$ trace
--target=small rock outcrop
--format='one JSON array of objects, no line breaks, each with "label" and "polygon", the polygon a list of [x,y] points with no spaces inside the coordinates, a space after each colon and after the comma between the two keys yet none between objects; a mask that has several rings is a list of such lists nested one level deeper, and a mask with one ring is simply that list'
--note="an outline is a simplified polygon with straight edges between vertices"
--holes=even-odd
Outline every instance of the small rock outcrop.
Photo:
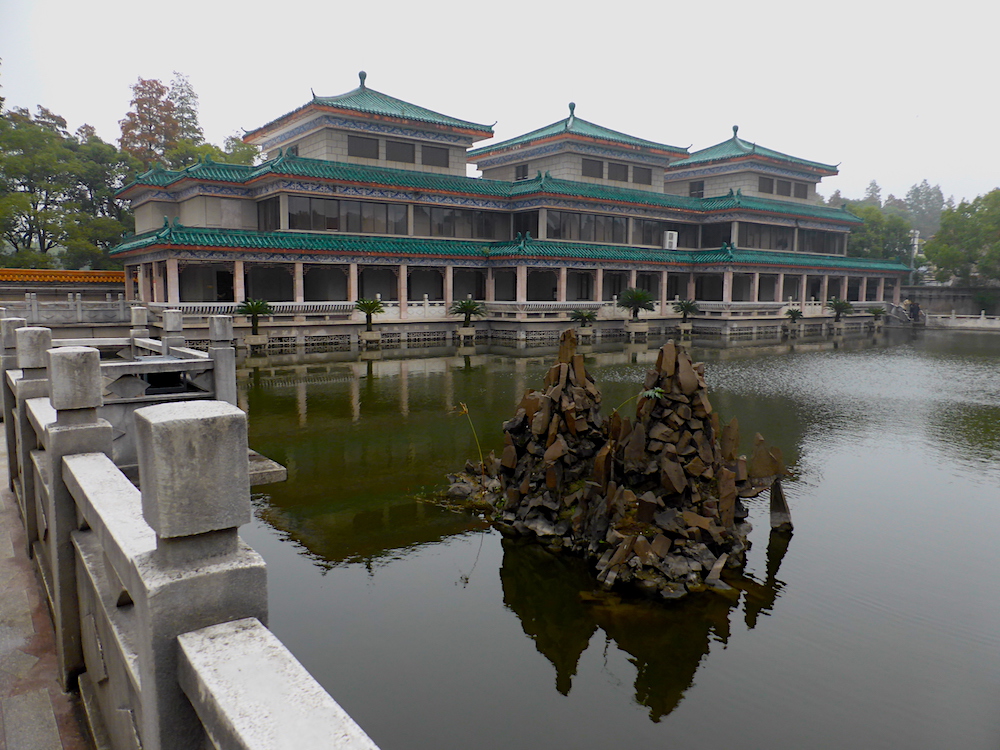
[{"label": "small rock outcrop", "polygon": [[476,496],[493,507],[492,520],[504,534],[538,537],[541,542],[591,558],[602,585],[628,584],[664,598],[676,598],[709,587],[728,591],[720,576],[725,568],[743,567],[750,528],[740,498],[754,496],[786,473],[779,450],[767,448],[758,434],[750,461],[737,454],[740,441],[736,419],[723,426],[708,397],[703,364],[692,362],[687,350],[668,341],[659,351],[655,368],[648,371],[632,419],[614,411],[608,419],[601,418],[601,391],[587,372],[582,355],[576,354],[574,331],[563,333],[557,362],[549,369],[541,389],[526,392],[511,419],[503,425],[505,445],[500,461],[489,461],[482,471],[454,478],[465,487],[476,486]]}]

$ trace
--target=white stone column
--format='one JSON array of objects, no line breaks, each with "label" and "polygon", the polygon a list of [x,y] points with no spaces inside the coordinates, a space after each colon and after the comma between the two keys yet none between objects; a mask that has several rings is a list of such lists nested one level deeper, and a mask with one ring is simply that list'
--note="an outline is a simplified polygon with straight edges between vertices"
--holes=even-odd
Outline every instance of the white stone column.
[{"label": "white stone column", "polygon": [[829,298],[829,276],[825,274],[822,278],[821,295],[821,300],[825,305]]},{"label": "white stone column", "polygon": [[279,228],[282,230],[289,230],[288,205],[288,197],[287,193],[279,193]]},{"label": "white stone column", "polygon": [[486,268],[485,295],[485,302],[491,302],[495,301],[495,284],[494,269],[491,267]]},{"label": "white stone column", "polygon": [[304,264],[301,262],[295,262],[293,265],[293,294],[295,303],[304,303]]},{"label": "white stone column", "polygon": [[567,302],[567,292],[568,270],[564,265],[558,269],[557,278],[557,302]]},{"label": "white stone column", "polygon": [[797,253],[799,249],[799,226],[795,226],[793,232],[793,239],[792,250]]},{"label": "white stone column", "polygon": [[842,299],[847,300],[849,296],[849,276],[846,275],[842,277],[841,288],[841,294],[839,295]]},{"label": "white stone column", "polygon": [[177,259],[169,257],[166,261],[167,285],[167,297],[166,302],[170,304],[180,303],[179,284],[179,272]]},{"label": "white stone column", "polygon": [[777,276],[774,298],[774,302],[783,302],[784,273],[779,273]]},{"label": "white stone column", "polygon": [[398,286],[397,290],[399,309],[399,315],[400,319],[406,319],[408,316],[407,304],[408,300],[408,268],[407,264],[400,264],[398,271]]},{"label": "white stone column", "polygon": [[547,239],[547,208],[544,208],[539,209],[538,230],[538,237],[535,239]]},{"label": "white stone column", "polygon": [[739,230],[739,221],[733,221],[731,225],[731,230],[730,243],[734,246],[738,246]]},{"label": "white stone column", "polygon": [[519,265],[515,267],[516,279],[516,293],[515,295],[516,301],[522,303],[527,301],[527,266]]},{"label": "white stone column", "polygon": [[808,282],[808,275],[804,273],[800,277],[799,298],[800,305],[804,305],[807,300]]},{"label": "white stone column", "polygon": [[138,284],[139,288],[139,299],[143,302],[152,302],[149,287],[149,279],[148,264],[142,262],[139,266]]},{"label": "white stone column", "polygon": [[603,267],[598,267],[595,271],[595,301],[603,302],[604,271]]},{"label": "white stone column", "polygon": [[751,301],[758,302],[759,300],[760,272],[756,272],[752,274],[751,289]]},{"label": "white stone column", "polygon": [[733,273],[730,269],[723,272],[723,302],[728,303],[732,302]]},{"label": "white stone column", "polygon": [[234,300],[238,304],[246,299],[245,285],[245,278],[244,261],[236,260],[234,264],[233,276]]},{"label": "white stone column", "polygon": [[359,298],[358,294],[359,288],[359,271],[357,263],[349,263],[348,267],[347,290],[347,301],[352,302],[357,302]]},{"label": "white stone column", "polygon": [[628,271],[628,288],[635,288],[637,281],[637,269],[633,268]]},{"label": "white stone column", "polygon": [[878,302],[882,303],[886,300],[884,298],[885,290],[885,278],[881,276],[878,280],[877,294]]},{"label": "white stone column", "polygon": [[867,276],[863,276],[860,281],[859,292],[859,302],[867,302],[867,284],[868,280]]},{"label": "white stone column", "polygon": [[691,300],[695,300],[696,296],[696,280],[694,272],[688,273],[687,295],[687,299]]},{"label": "white stone column", "polygon": [[898,306],[901,302],[901,279],[897,277],[894,281],[893,296],[893,303]]},{"label": "white stone column", "polygon": [[659,312],[660,316],[665,316],[667,308],[668,271],[662,270],[660,274],[659,303]]},{"label": "white stone column", "polygon": [[444,266],[444,280],[443,287],[445,307],[450,308],[453,302],[453,266]]}]

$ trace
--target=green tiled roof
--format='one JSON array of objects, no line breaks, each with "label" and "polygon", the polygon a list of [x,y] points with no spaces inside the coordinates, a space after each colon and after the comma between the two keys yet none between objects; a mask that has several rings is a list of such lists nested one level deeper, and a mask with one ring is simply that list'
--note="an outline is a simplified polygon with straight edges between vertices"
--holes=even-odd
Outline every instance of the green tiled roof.
[{"label": "green tiled roof", "polygon": [[512,183],[486,179],[344,163],[285,155],[253,167],[204,162],[180,171],[171,171],[158,168],[137,177],[123,192],[136,185],[165,187],[184,179],[193,179],[244,184],[272,175],[328,180],[334,182],[379,185],[408,190],[449,193],[504,199],[527,198],[538,195],[549,195],[703,213],[720,211],[743,210],[806,217],[857,225],[861,220],[844,209],[817,204],[782,201],[735,194],[700,199],[621,187],[564,180],[542,175]]},{"label": "green tiled roof", "polygon": [[680,251],[598,244],[532,240],[521,243],[336,234],[332,233],[262,232],[247,230],[213,229],[184,227],[176,224],[130,238],[112,250],[112,254],[121,254],[145,248],[210,248],[304,252],[320,252],[405,257],[456,257],[500,260],[526,258],[637,262],[697,265],[737,264],[784,266],[863,271],[908,271],[908,267],[893,261],[864,259],[825,255],[736,249]]},{"label": "green tiled roof", "polygon": [[776,200],[744,195],[730,191],[729,195],[698,199],[700,206],[698,210],[705,212],[740,209],[782,214],[792,214],[820,219],[858,224],[862,224],[863,220],[852,214],[843,207],[832,207],[827,205]]},{"label": "green tiled roof", "polygon": [[362,71],[359,75],[361,84],[358,88],[341,95],[329,97],[318,97],[314,95],[312,101],[278,118],[247,134],[251,136],[312,105],[324,106],[352,111],[364,114],[390,117],[435,125],[476,131],[488,136],[493,134],[492,126],[467,121],[445,115],[404,101],[369,88],[365,85],[366,74]]},{"label": "green tiled roof", "polygon": [[688,167],[711,162],[721,161],[752,156],[758,156],[768,159],[784,162],[830,174],[837,174],[838,170],[837,166],[810,161],[795,157],[747,142],[737,136],[738,127],[734,125],[732,138],[723,142],[691,154],[688,158],[672,163],[668,170]]},{"label": "green tiled roof", "polygon": [[262,232],[250,230],[218,229],[187,227],[176,224],[129,238],[112,250],[111,254],[120,254],[148,247],[162,247],[227,248],[237,250],[281,250],[307,252],[332,252],[348,254],[369,254],[409,256],[476,257],[485,258],[485,248],[490,244],[470,241],[317,233],[287,232]]},{"label": "green tiled roof", "polygon": [[571,102],[569,117],[547,126],[509,140],[468,151],[468,156],[472,157],[495,152],[568,133],[630,146],[671,152],[678,154],[686,154],[688,149],[637,138],[624,133],[618,132],[576,117],[575,112],[575,104]]}]

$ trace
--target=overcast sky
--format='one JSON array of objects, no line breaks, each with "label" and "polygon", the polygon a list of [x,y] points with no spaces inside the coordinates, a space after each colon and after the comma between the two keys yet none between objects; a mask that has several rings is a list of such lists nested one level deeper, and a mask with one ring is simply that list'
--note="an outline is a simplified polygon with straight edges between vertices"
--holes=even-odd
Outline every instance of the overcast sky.
[{"label": "overcast sky", "polygon": [[310,88],[323,97],[355,89],[359,69],[367,70],[369,87],[452,116],[495,125],[496,142],[566,117],[568,101],[576,101],[578,117],[636,136],[696,150],[729,138],[736,123],[743,139],[802,158],[840,165],[840,176],[823,180],[820,193],[860,197],[871,179],[899,197],[922,178],[941,185],[944,195],[971,198],[1000,186],[996,34],[1000,24],[1000,4],[990,0],[956,0],[946,3],[845,0],[823,3],[786,0],[687,2],[558,3],[541,0],[476,3],[454,0],[357,2],[301,0],[286,3],[114,0],[0,0],[0,84],[9,107],[41,104],[67,118],[71,129],[90,122],[104,140],[116,140],[138,76],[169,81],[175,69],[187,75],[200,98],[200,118],[208,140],[218,143],[237,129],[252,129],[310,100]]}]

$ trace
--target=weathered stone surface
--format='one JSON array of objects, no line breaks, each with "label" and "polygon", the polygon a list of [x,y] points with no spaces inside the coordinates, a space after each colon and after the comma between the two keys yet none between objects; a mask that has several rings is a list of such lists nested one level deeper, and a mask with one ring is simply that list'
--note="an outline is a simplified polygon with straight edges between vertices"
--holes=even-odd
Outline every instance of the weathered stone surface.
[{"label": "weathered stone surface", "polygon": [[721,468],[719,474],[719,501],[718,512],[721,523],[727,529],[733,526],[735,519],[735,509],[737,498],[737,491],[735,479],[735,473],[725,468]]},{"label": "weathered stone surface", "polygon": [[[228,403],[216,401],[185,401],[140,408],[134,412],[143,512],[147,522],[162,538],[187,536],[236,527],[250,521],[249,464],[247,456],[247,422],[245,413]],[[188,468],[183,472],[175,471],[179,464]]]},{"label": "weathered stone surface", "polygon": [[707,530],[712,524],[712,520],[694,512],[685,510],[681,512],[681,516],[684,522],[687,526],[701,528]]},{"label": "weathered stone surface", "polygon": [[661,533],[654,537],[650,545],[651,552],[660,558],[664,558],[669,552],[672,543],[671,539]]},{"label": "weathered stone surface", "polygon": [[683,394],[690,396],[696,392],[699,386],[698,377],[693,368],[690,359],[684,356],[678,358],[677,367],[677,377],[678,383]]},{"label": "weathered stone surface", "polygon": [[733,419],[723,428],[720,441],[721,443],[722,457],[724,461],[733,461],[737,460],[740,439],[739,432],[739,426],[737,418],[733,416]]},{"label": "weathered stone surface", "polygon": [[565,439],[560,435],[556,434],[552,443],[545,452],[544,459],[545,463],[552,463],[567,454],[569,449]]},{"label": "weathered stone surface", "polygon": [[30,368],[39,369],[47,368],[48,362],[47,352],[51,347],[51,330],[47,328],[34,326],[25,326],[15,330],[17,353],[17,364],[19,368],[26,369]]},{"label": "weathered stone surface", "polygon": [[48,350],[51,406],[58,411],[97,408],[103,404],[102,391],[103,380],[100,371],[100,352],[96,348],[79,346],[61,347]]},{"label": "weathered stone surface", "polygon": [[784,494],[782,485],[780,479],[775,479],[771,486],[770,499],[770,525],[773,530],[787,532],[793,529],[790,513]]}]

